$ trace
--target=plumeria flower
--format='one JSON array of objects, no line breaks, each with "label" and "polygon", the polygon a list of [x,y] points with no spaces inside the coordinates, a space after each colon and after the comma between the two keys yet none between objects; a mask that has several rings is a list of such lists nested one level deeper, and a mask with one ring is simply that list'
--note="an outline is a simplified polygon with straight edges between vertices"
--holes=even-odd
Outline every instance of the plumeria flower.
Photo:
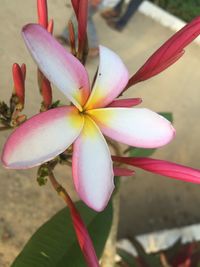
[{"label": "plumeria flower", "polygon": [[64,106],[49,110],[34,116],[23,124],[12,133],[8,139],[4,147],[2,157],[2,162],[7,168],[18,169],[30,168],[39,165],[52,159],[64,151],[73,143],[72,171],[75,187],[81,199],[90,207],[100,212],[106,206],[114,188],[113,177],[114,179],[113,166],[110,151],[103,134],[115,140],[134,147],[155,148],[162,146],[171,141],[174,136],[175,131],[170,122],[163,117],[148,109],[130,107],[135,104],[135,99],[123,100],[114,100],[119,96],[126,86],[129,79],[129,75],[127,70],[120,58],[111,50],[102,46],[100,48],[100,62],[93,88],[90,88],[88,75],[86,69],[74,56],[69,53],[42,27],[36,24],[29,24],[23,28],[23,36],[26,44],[32,56],[36,62],[39,68],[46,77],[65,94],[72,104],[71,106]]}]

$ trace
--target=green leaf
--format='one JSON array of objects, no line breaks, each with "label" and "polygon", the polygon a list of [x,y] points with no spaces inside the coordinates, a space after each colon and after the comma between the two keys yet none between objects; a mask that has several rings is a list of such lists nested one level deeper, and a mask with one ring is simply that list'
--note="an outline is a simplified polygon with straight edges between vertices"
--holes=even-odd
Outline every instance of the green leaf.
[{"label": "green leaf", "polygon": [[149,1],[156,3],[154,4],[158,5],[165,10],[174,15],[177,17],[178,17],[187,22],[189,22],[194,18],[200,14],[200,1],[198,0],[175,0],[177,1],[171,0],[151,0]]},{"label": "green leaf", "polygon": [[170,112],[160,112],[157,114],[159,114],[164,117],[172,123],[173,123],[173,114]]},{"label": "green leaf", "polygon": [[[11,267],[68,267],[66,266],[75,267],[82,267],[86,266],[83,256],[77,242],[74,229],[73,228],[70,215],[68,208],[64,208],[38,229],[25,246],[23,250],[15,260]],[[80,213],[82,218],[83,219],[93,241],[97,256],[100,257],[109,233],[112,222],[112,207],[111,202],[103,212],[99,213],[95,212],[89,208],[82,202],[77,202],[76,206]]]},{"label": "green leaf", "polygon": [[142,246],[138,240],[133,238],[132,241],[132,243],[135,248],[137,252],[139,257],[142,259],[144,267],[146,266],[147,267],[160,267],[160,258],[158,253],[153,253],[147,254]]},{"label": "green leaf", "polygon": [[152,155],[156,150],[157,149],[148,149],[142,148],[130,147],[129,150],[129,155],[132,157],[148,157]]},{"label": "green leaf", "polygon": [[118,249],[118,253],[119,255],[122,259],[124,263],[126,263],[128,267],[140,267],[137,262],[135,257],[129,253],[122,249]]}]

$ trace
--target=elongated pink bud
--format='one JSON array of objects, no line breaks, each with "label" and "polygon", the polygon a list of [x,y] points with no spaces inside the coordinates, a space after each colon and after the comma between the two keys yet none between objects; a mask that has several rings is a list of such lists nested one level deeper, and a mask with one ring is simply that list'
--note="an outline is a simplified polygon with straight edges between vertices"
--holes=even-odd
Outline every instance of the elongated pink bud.
[{"label": "elongated pink bud", "polygon": [[88,1],[79,1],[78,18],[78,36],[79,42],[84,42],[86,37],[87,26],[88,12]]},{"label": "elongated pink bud", "polygon": [[173,163],[168,161],[159,160],[150,158],[140,157],[122,157],[112,156],[113,160],[119,162],[134,166],[145,170],[150,172],[160,174],[158,175],[163,175],[168,177],[177,179],[188,182],[196,183],[200,183],[200,170],[188,167],[178,164]]},{"label": "elongated pink bud", "polygon": [[78,24],[78,51],[79,55],[81,55],[80,59],[81,58],[85,47],[86,42],[85,44],[87,33],[87,29],[88,11],[88,1],[86,0],[85,1],[79,0],[72,0],[72,5],[77,18]]},{"label": "elongated pink bud", "polygon": [[22,71],[20,66],[16,63],[14,63],[12,69],[14,85],[15,94],[17,95],[19,102],[22,106],[24,105],[25,91],[25,84],[24,82],[25,72],[24,70],[26,69],[25,65],[22,69],[23,69],[23,72]]},{"label": "elongated pink bud", "polygon": [[75,55],[76,53],[76,42],[75,33],[74,26],[71,20],[68,22],[69,39],[69,40],[72,54]]},{"label": "elongated pink bud", "polygon": [[53,19],[51,19],[48,24],[47,31],[52,34],[53,33],[54,23]]},{"label": "elongated pink bud", "polygon": [[142,99],[140,98],[130,98],[128,99],[117,99],[113,101],[113,102],[108,105],[108,107],[132,107],[138,105],[142,102]]},{"label": "elongated pink bud", "polygon": [[37,4],[38,18],[38,23],[46,29],[47,29],[48,25],[48,16],[47,1],[45,0],[37,0]]},{"label": "elongated pink bud", "polygon": [[72,5],[77,18],[78,18],[78,16],[79,4],[80,0],[71,0]]},{"label": "elongated pink bud", "polygon": [[19,125],[26,121],[27,118],[26,115],[22,114],[24,115],[21,115],[17,116],[16,121],[17,125]]},{"label": "elongated pink bud", "polygon": [[[54,23],[52,18],[48,23],[48,13],[47,0],[37,0],[38,19],[39,24],[45,28],[48,32],[52,34],[53,33],[53,29]],[[52,102],[52,92],[51,85],[47,78],[46,79],[42,73],[41,76],[41,82],[40,80],[41,88],[41,93],[43,97],[43,101],[45,109],[48,109]]]},{"label": "elongated pink bud", "polygon": [[114,175],[117,176],[133,176],[135,172],[133,171],[135,170],[131,170],[126,168],[117,167],[115,166],[113,167]]},{"label": "elongated pink bud", "polygon": [[26,74],[26,65],[23,63],[21,66],[21,71],[23,75],[24,82],[25,82]]},{"label": "elongated pink bud", "polygon": [[157,50],[144,64],[130,79],[126,88],[126,89],[135,84],[139,82],[150,78],[156,75],[164,70],[170,66],[180,58],[184,53],[183,49],[195,39],[200,33],[200,17],[197,17],[176,33]]},{"label": "elongated pink bud", "polygon": [[41,89],[41,93],[43,97],[43,100],[45,109],[48,109],[52,103],[52,90],[51,85],[48,79],[46,79],[43,75],[42,80]]},{"label": "elongated pink bud", "polygon": [[99,267],[98,259],[95,252],[92,242],[86,227],[85,226],[82,219],[81,218],[78,211],[77,210],[71,199],[68,194],[68,196],[66,199],[70,212],[72,219],[74,228],[76,233],[80,248],[81,248],[82,252],[87,263],[88,267]]}]

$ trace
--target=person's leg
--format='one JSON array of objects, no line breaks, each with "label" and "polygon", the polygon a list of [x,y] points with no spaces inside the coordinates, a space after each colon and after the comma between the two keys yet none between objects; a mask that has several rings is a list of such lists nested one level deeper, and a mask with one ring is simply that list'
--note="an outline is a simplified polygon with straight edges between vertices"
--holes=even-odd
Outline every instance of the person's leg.
[{"label": "person's leg", "polygon": [[125,0],[120,0],[114,7],[106,9],[105,10],[101,12],[101,16],[105,19],[108,20],[119,17],[121,14],[122,10]]},{"label": "person's leg", "polygon": [[88,39],[89,48],[98,48],[98,38],[96,29],[93,19],[94,14],[96,13],[96,8],[90,7],[89,6],[88,15],[88,23],[87,27]]},{"label": "person's leg", "polygon": [[113,9],[116,13],[120,14],[122,10],[122,8],[124,4],[124,0],[120,0],[120,1]]},{"label": "person's leg", "polygon": [[137,10],[139,6],[142,2],[144,0],[131,0],[129,3],[127,8],[125,12],[121,18],[115,23],[115,28],[121,30],[124,28],[130,19]]}]

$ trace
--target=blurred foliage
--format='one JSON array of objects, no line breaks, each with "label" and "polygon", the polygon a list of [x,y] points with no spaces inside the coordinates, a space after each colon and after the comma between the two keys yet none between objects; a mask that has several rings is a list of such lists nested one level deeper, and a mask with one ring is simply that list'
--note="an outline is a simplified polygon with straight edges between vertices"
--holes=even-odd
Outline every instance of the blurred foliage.
[{"label": "blurred foliage", "polygon": [[191,21],[193,18],[199,15],[200,15],[200,0],[149,0],[164,9],[170,13],[178,17],[187,22]]},{"label": "blurred foliage", "polygon": [[200,243],[198,242],[189,243],[184,245],[178,240],[173,246],[166,250],[155,253],[147,254],[143,248],[137,240],[132,240],[132,244],[135,248],[137,252],[138,256],[134,256],[129,253],[131,252],[126,251],[126,248],[122,249],[118,249],[118,254],[121,258],[121,260],[117,266],[124,267],[200,267]]}]

